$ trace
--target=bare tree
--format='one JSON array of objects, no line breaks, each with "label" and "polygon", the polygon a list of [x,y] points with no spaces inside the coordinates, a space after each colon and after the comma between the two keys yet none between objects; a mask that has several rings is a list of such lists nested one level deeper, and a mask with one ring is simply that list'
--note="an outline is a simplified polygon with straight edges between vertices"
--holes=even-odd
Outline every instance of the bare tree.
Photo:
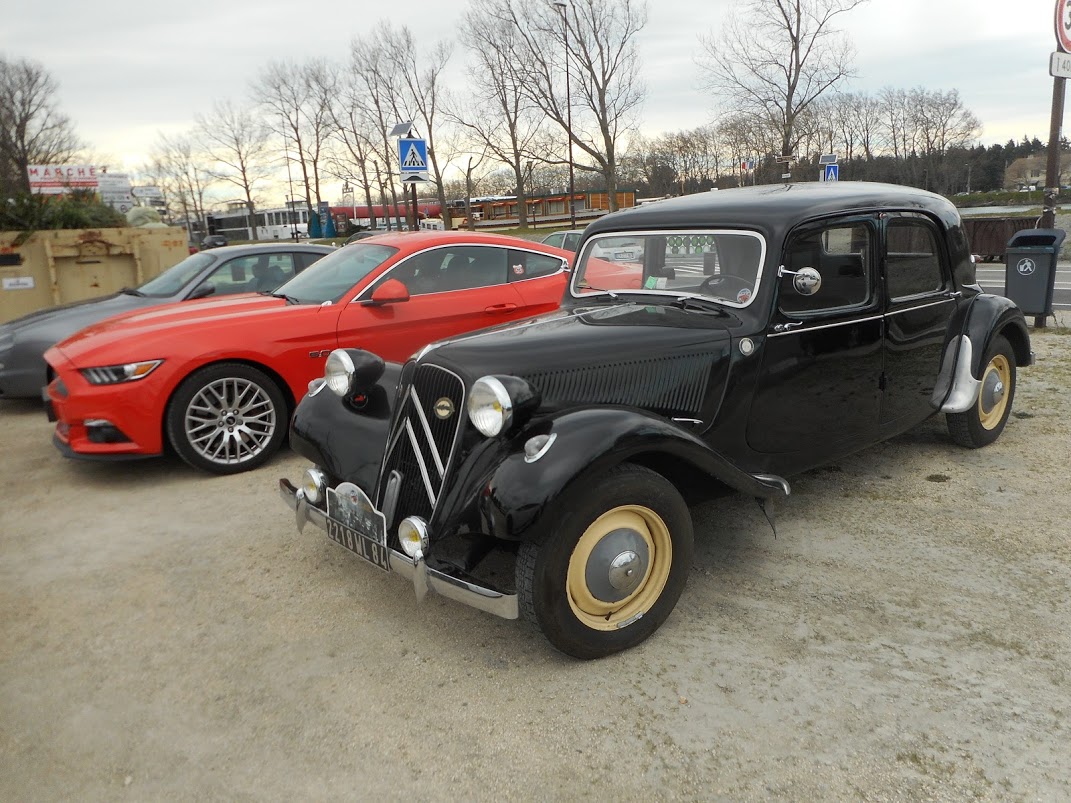
[{"label": "bare tree", "polygon": [[211,181],[209,173],[205,166],[206,158],[197,152],[192,139],[183,135],[171,137],[160,134],[151,153],[151,162],[147,172],[155,177],[164,194],[170,209],[175,205],[181,210],[188,231],[192,236],[195,222],[197,229],[203,231],[207,229],[206,223],[205,194]]},{"label": "bare tree", "polygon": [[539,137],[544,117],[524,91],[524,75],[515,57],[518,47],[516,31],[510,23],[499,18],[489,17],[480,9],[470,8],[466,13],[461,28],[463,41],[474,57],[476,65],[469,73],[480,76],[481,80],[473,82],[471,100],[448,112],[448,116],[460,125],[474,148],[486,153],[509,168],[513,174],[513,191],[517,198],[518,222],[521,227],[528,226],[526,178],[531,174],[530,165],[534,160],[547,161],[553,157],[545,148],[546,137]]},{"label": "bare tree", "polygon": [[427,141],[430,172],[434,181],[445,224],[450,225],[449,215],[441,173],[454,155],[439,153],[444,140],[440,128],[444,90],[442,75],[452,54],[452,45],[441,41],[429,48],[418,49],[407,26],[396,29],[386,22],[381,22],[377,28],[401,91],[394,94],[392,102],[400,122],[414,122]]},{"label": "bare tree", "polygon": [[316,213],[321,200],[320,165],[326,143],[333,132],[330,106],[334,91],[334,69],[323,60],[314,60],[300,66],[289,62],[271,62],[252,86],[255,97],[266,110],[268,123],[274,127],[278,120],[283,140],[284,158],[298,166],[310,219]]},{"label": "bare tree", "polygon": [[56,103],[57,83],[40,63],[27,60],[9,61],[0,56],[0,198],[18,191],[29,191],[29,180],[27,168],[30,164],[60,164],[70,161],[83,146],[68,118],[57,110]]},{"label": "bare tree", "polygon": [[372,166],[374,159],[377,134],[373,115],[364,104],[366,94],[362,91],[360,79],[352,70],[344,70],[340,76],[335,100],[331,107],[333,123],[333,135],[338,145],[328,163],[337,177],[347,183],[356,182],[355,193],[359,188],[369,209],[370,227],[375,228],[376,224],[373,201],[376,180]]},{"label": "bare tree", "polygon": [[834,27],[836,19],[867,0],[745,0],[732,11],[720,35],[700,35],[702,54],[698,61],[707,87],[738,114],[744,113],[779,133],[781,155],[795,155],[801,136],[796,129],[797,120],[817,99],[851,75],[854,49],[847,37]]},{"label": "bare tree", "polygon": [[[577,0],[568,6],[549,3],[529,3],[518,0],[490,0],[479,7],[476,12],[508,23],[517,34],[512,55],[523,75],[525,92],[551,122],[557,124],[583,156],[575,165],[577,169],[601,174],[608,194],[611,212],[617,208],[618,151],[623,138],[635,129],[636,117],[647,93],[640,76],[640,62],[635,39],[648,20],[645,0]],[[575,76],[569,94],[565,93],[567,67]]]},{"label": "bare tree", "polygon": [[246,202],[250,239],[257,239],[254,192],[257,185],[270,179],[270,143],[271,131],[264,121],[247,108],[237,108],[229,101],[215,103],[209,116],[197,115],[198,138],[209,159],[216,163],[208,170],[210,177],[237,187]]},{"label": "bare tree", "polygon": [[[381,187],[385,184],[390,194],[392,209],[397,209],[397,193],[392,166],[394,158],[388,131],[399,121],[395,98],[400,92],[388,53],[383,41],[386,24],[381,22],[365,36],[352,39],[349,66],[350,78],[355,96],[363,95],[362,105],[376,135],[369,139],[376,181]],[[388,214],[387,225],[390,229],[393,214]]]}]

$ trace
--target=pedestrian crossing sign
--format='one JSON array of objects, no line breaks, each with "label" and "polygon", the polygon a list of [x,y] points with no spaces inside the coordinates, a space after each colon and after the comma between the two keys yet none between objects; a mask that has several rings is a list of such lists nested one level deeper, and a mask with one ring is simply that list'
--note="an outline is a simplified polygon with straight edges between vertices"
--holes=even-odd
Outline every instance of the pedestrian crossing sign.
[{"label": "pedestrian crossing sign", "polygon": [[403,180],[417,180],[428,181],[427,141],[423,139],[407,138],[400,138],[399,143],[399,151],[400,173]]},{"label": "pedestrian crossing sign", "polygon": [[824,166],[824,175],[823,180],[827,182],[834,182],[839,180],[839,166],[836,164],[828,164]]}]

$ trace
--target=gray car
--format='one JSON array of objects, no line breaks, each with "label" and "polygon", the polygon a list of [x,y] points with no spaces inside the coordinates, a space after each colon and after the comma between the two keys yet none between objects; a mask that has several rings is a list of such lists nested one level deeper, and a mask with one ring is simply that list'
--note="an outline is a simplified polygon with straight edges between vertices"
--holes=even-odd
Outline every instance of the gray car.
[{"label": "gray car", "polygon": [[194,254],[137,288],[128,288],[112,295],[41,310],[0,325],[0,398],[39,398],[49,379],[43,355],[48,348],[91,324],[120,313],[173,302],[249,292],[271,292],[317,260],[335,250],[332,246],[270,243],[220,247]]}]

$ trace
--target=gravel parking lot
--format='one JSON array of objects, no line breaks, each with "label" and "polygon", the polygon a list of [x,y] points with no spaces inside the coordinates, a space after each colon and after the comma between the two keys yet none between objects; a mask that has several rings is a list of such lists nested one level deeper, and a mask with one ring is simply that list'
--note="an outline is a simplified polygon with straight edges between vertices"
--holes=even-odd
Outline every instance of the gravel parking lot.
[{"label": "gravel parking lot", "polygon": [[589,664],[556,654],[536,631],[431,596],[420,606],[405,582],[361,563],[310,526],[301,537],[275,489],[279,475],[297,479],[306,463],[290,454],[257,471],[225,479],[199,475],[175,459],[108,465],[66,461],[54,450],[40,404],[0,402],[3,500],[0,529],[0,799],[532,799],[1054,800],[1071,798],[1071,557],[1067,511],[1071,490],[1071,333],[1050,329],[1033,337],[1040,365],[1020,372],[1014,417],[998,443],[978,452],[952,446],[940,417],[896,440],[793,480],[793,496],[778,508],[776,540],[754,501],[734,496],[694,510],[698,554],[678,610],[654,637],[631,652]]}]

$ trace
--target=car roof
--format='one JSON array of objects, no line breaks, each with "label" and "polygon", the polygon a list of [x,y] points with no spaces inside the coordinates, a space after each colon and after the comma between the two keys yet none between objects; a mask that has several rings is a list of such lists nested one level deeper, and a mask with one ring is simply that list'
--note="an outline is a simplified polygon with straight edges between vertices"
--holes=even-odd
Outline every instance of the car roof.
[{"label": "car roof", "polygon": [[412,251],[439,245],[462,244],[478,244],[497,245],[518,248],[525,248],[556,253],[561,250],[538,241],[525,239],[511,235],[485,232],[419,230],[417,231],[389,232],[361,240],[359,244],[379,244],[391,246],[407,251]]},{"label": "car roof", "polygon": [[297,243],[278,241],[264,242],[224,246],[211,249],[212,254],[224,258],[251,253],[260,253],[276,251],[286,251],[290,252],[297,251],[321,253],[327,254],[337,250],[334,246],[319,244]]},{"label": "car roof", "polygon": [[959,225],[955,206],[942,196],[912,187],[868,182],[802,182],[795,184],[765,185],[699,193],[662,200],[657,203],[625,209],[593,221],[585,231],[589,235],[603,232],[671,228],[709,228],[713,226],[746,227],[781,233],[803,221],[828,215],[889,209],[914,210],[927,213],[943,221],[947,227]]}]

